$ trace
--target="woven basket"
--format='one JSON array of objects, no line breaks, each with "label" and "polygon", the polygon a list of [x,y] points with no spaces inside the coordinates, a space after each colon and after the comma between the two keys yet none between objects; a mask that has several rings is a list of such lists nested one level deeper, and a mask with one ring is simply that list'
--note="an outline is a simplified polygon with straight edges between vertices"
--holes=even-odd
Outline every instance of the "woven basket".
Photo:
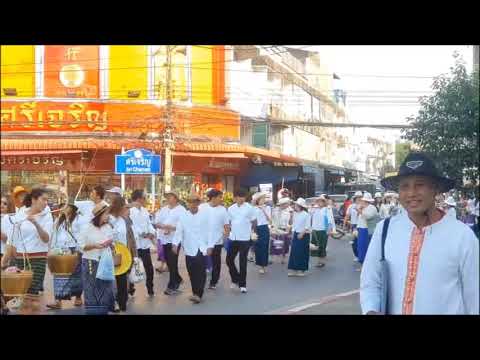
[{"label": "woven basket", "polygon": [[25,270],[21,272],[1,272],[1,289],[5,297],[17,297],[25,295],[27,291],[30,287],[32,282],[33,276],[33,271]]},{"label": "woven basket", "polygon": [[79,256],[75,254],[76,255],[48,255],[47,260],[49,269],[52,274],[65,275],[70,275],[74,272],[79,260]]}]

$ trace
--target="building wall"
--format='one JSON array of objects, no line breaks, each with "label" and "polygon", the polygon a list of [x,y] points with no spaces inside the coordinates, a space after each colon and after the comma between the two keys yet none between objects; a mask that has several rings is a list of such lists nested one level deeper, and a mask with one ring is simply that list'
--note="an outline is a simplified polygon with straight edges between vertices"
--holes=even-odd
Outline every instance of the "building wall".
[{"label": "building wall", "polygon": [[1,98],[10,98],[13,96],[9,96],[4,93],[4,89],[16,89],[17,93],[17,97],[31,97],[35,96],[35,47],[30,45],[12,46],[7,46],[3,45],[0,47],[1,63],[0,71],[1,81]]}]

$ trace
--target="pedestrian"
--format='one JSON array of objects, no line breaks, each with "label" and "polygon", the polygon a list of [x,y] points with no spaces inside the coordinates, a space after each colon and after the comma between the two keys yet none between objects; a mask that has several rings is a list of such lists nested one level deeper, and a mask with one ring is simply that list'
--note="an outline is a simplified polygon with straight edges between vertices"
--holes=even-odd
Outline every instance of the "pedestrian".
[{"label": "pedestrian", "polygon": [[[159,273],[167,272],[168,270],[164,248],[165,243],[165,236],[162,230],[156,228],[157,242],[157,261],[159,262],[159,266],[154,269]],[[168,204],[165,198],[160,208],[156,212],[154,216],[154,224],[164,223],[165,219],[168,214],[168,208],[166,208]]]},{"label": "pedestrian", "polygon": [[107,190],[105,190],[105,201],[109,204],[111,205],[114,199],[118,197],[123,197],[123,190],[119,187],[114,186],[114,187],[111,188]]},{"label": "pedestrian", "polygon": [[[129,224],[125,218],[129,213],[129,208],[127,208],[124,198],[120,196],[115,196],[110,200],[112,201],[109,213],[109,222],[113,228],[114,238],[113,237],[114,242],[118,242],[123,245],[132,248],[132,241],[135,242],[135,237],[129,241],[128,235],[128,226]],[[117,295],[116,296],[116,301],[118,304],[118,309],[115,307],[115,311],[125,312],[127,308],[128,294],[128,272],[115,276]],[[136,248],[136,243],[133,247]]]},{"label": "pedestrian", "polygon": [[[389,314],[459,314],[479,314],[479,242],[475,235],[467,226],[436,207],[435,202],[435,194],[453,189],[454,181],[440,175],[431,159],[422,153],[410,153],[401,165],[397,176],[389,177],[382,180],[382,186],[389,189],[398,189],[401,203],[404,207],[405,213],[393,217],[384,229],[384,221],[378,224],[361,274],[360,295],[362,314],[377,314],[383,312]],[[386,234],[384,245],[385,263],[381,263],[382,255],[382,231]],[[383,264],[388,264],[386,271],[382,271]],[[386,301],[386,309],[381,308]]]},{"label": "pedestrian", "polygon": [[192,290],[192,295],[188,299],[195,304],[201,303],[206,283],[206,265],[204,257],[213,253],[214,242],[205,229],[205,223],[208,223],[208,213],[204,211],[199,211],[199,207],[201,200],[198,195],[191,195],[187,200],[188,206],[188,210],[181,215],[177,223],[174,238],[172,242],[172,252],[178,256],[178,247],[181,243],[184,249],[187,269],[190,278]]},{"label": "pedestrian", "polygon": [[179,204],[178,194],[173,191],[165,192],[165,196],[167,201],[167,206],[162,209],[162,213],[155,219],[155,227],[164,233],[162,239],[164,243],[163,248],[169,273],[169,281],[164,292],[165,295],[172,295],[178,292],[183,280],[179,273],[178,266],[178,257],[180,250],[180,245],[175,254],[172,250],[172,244],[175,234],[177,224],[180,218],[186,211],[186,210],[183,206]]},{"label": "pedestrian", "polygon": [[[357,250],[360,264],[363,264],[369,245],[372,236],[375,229],[376,225],[379,221],[378,211],[374,205],[374,200],[369,192],[365,192],[362,197],[360,201],[360,205],[357,209],[358,213],[358,246]],[[356,270],[361,272],[361,267]]]},{"label": "pedestrian", "polygon": [[456,208],[457,204],[454,199],[453,196],[449,196],[444,202],[446,210],[447,215],[455,219],[457,219],[457,212]]},{"label": "pedestrian", "polygon": [[354,261],[358,261],[358,250],[357,252],[358,244],[358,232],[357,228],[358,222],[358,213],[357,209],[360,205],[360,200],[363,196],[362,191],[356,191],[353,197],[353,201],[352,205],[348,208],[346,212],[346,216],[344,222],[345,227],[349,221],[350,222],[353,238],[350,242],[354,256]]},{"label": "pedestrian", "polygon": [[372,204],[376,207],[377,211],[378,212],[379,212],[383,201],[383,197],[381,193],[380,192],[376,192],[374,196],[374,204]]},{"label": "pedestrian", "polygon": [[383,200],[381,204],[379,209],[379,213],[380,219],[384,219],[390,217],[391,215],[391,211],[394,205],[393,204],[393,194],[389,192],[386,192]]},{"label": "pedestrian", "polygon": [[[98,203],[92,211],[93,219],[86,226],[82,228],[79,238],[79,247],[82,252],[82,277],[84,292],[85,315],[106,315],[110,312],[114,311],[115,298],[114,289],[114,276],[112,268],[112,280],[104,280],[96,277],[99,269],[99,264],[102,257],[112,257],[111,249],[113,248],[113,241],[114,235],[112,226],[109,223],[109,205]],[[111,261],[113,266],[113,257]]]},{"label": "pedestrian", "polygon": [[[50,212],[45,211],[48,199],[47,190],[36,188],[25,196],[23,204],[24,209],[10,218],[13,224],[12,236],[7,244],[12,246],[16,249],[15,260],[16,267],[23,269],[27,264],[27,268],[31,267],[33,274],[32,282],[24,298],[18,302],[17,306],[21,306],[20,313],[26,314],[37,313],[40,309],[40,292],[43,288],[43,284],[46,270],[48,246],[53,225],[53,218]],[[5,262],[11,261],[7,258]]]},{"label": "pedestrian", "polygon": [[76,267],[71,275],[65,278],[63,275],[53,275],[54,279],[54,292],[55,302],[46,305],[48,309],[57,310],[62,308],[62,300],[69,300],[75,296],[74,306],[78,307],[82,305],[82,294],[83,288],[82,284],[81,261],[81,254],[78,247],[78,239],[80,235],[80,227],[78,221],[78,208],[72,204],[67,204],[60,213],[53,226],[51,243],[50,245],[51,249],[56,249],[69,251],[73,255],[77,255],[79,259]]},{"label": "pedestrian", "polygon": [[[130,218],[132,221],[137,242],[136,246],[139,258],[141,259],[144,266],[146,277],[146,284],[147,292],[150,297],[154,297],[154,286],[153,282],[154,276],[154,271],[152,262],[150,249],[155,243],[155,230],[151,222],[148,210],[144,207],[146,200],[143,190],[137,189],[132,192],[131,197],[132,206],[130,209]],[[133,295],[135,291],[134,285],[130,283],[129,290],[130,294]]]},{"label": "pedestrian", "polygon": [[[288,268],[288,276],[304,276],[309,267],[310,243],[309,233],[311,228],[311,218],[308,212],[308,208],[306,202],[303,198],[298,198],[294,205],[293,224],[292,229],[293,233],[292,246],[289,259]],[[327,211],[327,217],[328,215],[328,209]]]},{"label": "pedestrian", "polygon": [[[245,190],[241,189],[234,192],[235,202],[228,210],[231,227],[230,238],[231,242],[229,251],[227,253],[226,261],[230,274],[232,283],[231,289],[240,288],[241,293],[247,293],[247,260],[251,239],[252,232],[256,225],[256,216],[254,208],[246,202],[247,194]],[[240,272],[236,269],[235,259],[239,253],[239,262]]]},{"label": "pedestrian", "polygon": [[283,197],[278,201],[277,206],[272,213],[271,250],[272,256],[281,256],[281,264],[284,264],[287,253],[288,254],[291,241],[291,227],[293,219],[293,212],[290,208],[290,199],[287,197]]},{"label": "pedestrian", "polygon": [[328,211],[326,199],[323,197],[319,197],[321,198],[316,199],[316,206],[311,210],[312,228],[312,243],[318,247],[317,256],[320,258],[316,266],[320,268],[325,266],[324,258],[327,256],[326,248],[327,248],[328,237],[328,233],[332,226],[330,217],[328,215]]},{"label": "pedestrian", "polygon": [[212,254],[210,256],[212,263],[212,269],[209,287],[210,290],[215,290],[221,274],[221,255],[224,241],[228,236],[230,232],[230,227],[229,216],[226,208],[222,205],[223,201],[223,192],[212,188],[207,194],[209,202],[200,205],[200,211],[205,212],[207,217],[207,225],[206,229],[202,230],[207,232],[209,238],[208,242],[213,244]]},{"label": "pedestrian", "polygon": [[253,195],[253,200],[255,212],[256,226],[255,231],[257,238],[254,245],[255,247],[255,262],[258,267],[260,267],[259,272],[261,274],[265,274],[269,261],[269,255],[270,235],[269,226],[272,221],[272,211],[270,207],[265,204],[267,193],[263,192],[259,192]]},{"label": "pedestrian", "polygon": [[93,210],[96,206],[103,205],[110,205],[104,200],[105,198],[106,192],[103,186],[97,184],[91,191],[89,195],[89,200],[83,201],[75,201],[74,205],[78,207],[79,211],[79,225],[81,228],[86,227],[90,223],[93,218]]},{"label": "pedestrian", "polygon": [[0,209],[1,223],[0,231],[1,235],[1,249],[0,253],[2,258],[5,251],[5,249],[8,239],[12,237],[13,225],[11,217],[15,214],[15,206],[11,197],[7,195],[1,195],[1,205]]},{"label": "pedestrian", "polygon": [[325,197],[327,201],[327,213],[329,218],[329,222],[331,227],[331,231],[332,233],[336,233],[336,226],[335,222],[334,211],[336,211],[336,209],[334,201],[328,195],[324,195],[324,199]]},{"label": "pedestrian", "polygon": [[23,203],[25,198],[28,193],[28,191],[22,186],[16,186],[13,191],[12,193],[12,197],[14,202],[15,209],[15,213],[18,213],[21,209],[24,210],[24,206]]}]

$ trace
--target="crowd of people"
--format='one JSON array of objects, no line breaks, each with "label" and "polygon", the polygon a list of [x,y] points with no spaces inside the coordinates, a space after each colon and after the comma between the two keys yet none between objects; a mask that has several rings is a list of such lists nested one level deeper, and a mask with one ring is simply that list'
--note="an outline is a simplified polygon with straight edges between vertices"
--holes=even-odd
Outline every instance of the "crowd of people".
[{"label": "crowd of people", "polygon": [[[143,190],[134,190],[129,199],[124,198],[122,190],[116,186],[107,190],[100,186],[95,186],[90,193],[90,200],[59,204],[53,212],[47,203],[48,191],[38,187],[28,192],[19,185],[13,191],[11,196],[2,196],[1,212],[2,216],[1,231],[2,269],[14,268],[23,269],[27,258],[33,273],[32,283],[25,296],[12,299],[9,307],[26,314],[39,312],[39,299],[43,291],[48,256],[54,251],[77,255],[80,260],[72,273],[67,276],[53,276],[54,297],[46,307],[57,310],[62,308],[63,301],[73,300],[74,306],[84,307],[86,314],[104,314],[127,311],[128,298],[135,295],[135,284],[129,276],[132,269],[115,276],[113,269],[105,270],[104,259],[113,258],[116,243],[124,245],[140,267],[148,295],[154,297],[154,274],[168,272],[169,281],[162,294],[169,296],[179,293],[184,280],[179,271],[179,256],[183,251],[192,292],[189,300],[195,304],[203,302],[205,289],[215,291],[222,274],[222,253],[225,252],[231,288],[247,294],[247,269],[250,250],[254,255],[254,261],[260,274],[265,274],[276,256],[283,265],[288,255],[288,277],[302,277],[307,275],[311,256],[318,257],[317,268],[325,267],[329,237],[337,231],[333,212],[334,204],[328,195],[320,195],[310,207],[302,197],[293,201],[287,191],[280,193],[275,207],[265,192],[257,192],[251,197],[247,191],[240,189],[234,193],[234,203],[228,207],[224,206],[222,190],[208,189],[205,200],[193,192],[186,200],[186,208],[182,205],[177,193],[173,191],[165,192],[161,209],[152,214],[145,208],[146,196]],[[429,226],[433,227],[436,217],[449,219],[451,227],[445,233],[452,232],[463,221],[474,230],[478,232],[478,199],[461,200],[460,204],[455,202],[447,187],[439,188],[433,192],[433,210],[423,228],[412,224],[412,207],[419,206],[421,199],[415,197],[415,190],[410,190],[409,197],[404,195],[407,185],[400,182],[388,192],[374,194],[358,191],[344,204],[345,212],[343,227],[351,232],[353,254],[360,265],[356,270],[361,272],[363,290],[362,305],[369,312],[380,312],[376,302],[372,300],[378,271],[371,248],[377,248],[382,225],[390,218],[392,236],[405,236],[405,229],[414,225],[413,235]],[[398,265],[418,273],[418,264],[409,257],[400,259]],[[159,265],[155,270],[152,260],[152,249],[156,252]],[[403,284],[405,277],[404,272],[395,279],[395,285]],[[390,312],[399,314],[398,303],[392,302]],[[409,173],[399,179],[417,179],[414,173]],[[411,185],[420,188],[427,185],[422,183]],[[399,295],[389,289],[396,301]],[[387,250],[395,247],[390,240]],[[395,256],[389,253],[387,257],[391,259]],[[65,283],[70,284],[65,292]]]}]

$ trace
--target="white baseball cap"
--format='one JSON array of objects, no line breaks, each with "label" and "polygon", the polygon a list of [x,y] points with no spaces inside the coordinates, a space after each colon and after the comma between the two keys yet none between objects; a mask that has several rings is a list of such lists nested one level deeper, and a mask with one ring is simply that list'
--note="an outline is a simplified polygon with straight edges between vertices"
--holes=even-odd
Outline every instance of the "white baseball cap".
[{"label": "white baseball cap", "polygon": [[106,190],[106,192],[120,194],[118,195],[123,196],[123,192],[121,188],[117,187],[113,187],[110,189]]}]

